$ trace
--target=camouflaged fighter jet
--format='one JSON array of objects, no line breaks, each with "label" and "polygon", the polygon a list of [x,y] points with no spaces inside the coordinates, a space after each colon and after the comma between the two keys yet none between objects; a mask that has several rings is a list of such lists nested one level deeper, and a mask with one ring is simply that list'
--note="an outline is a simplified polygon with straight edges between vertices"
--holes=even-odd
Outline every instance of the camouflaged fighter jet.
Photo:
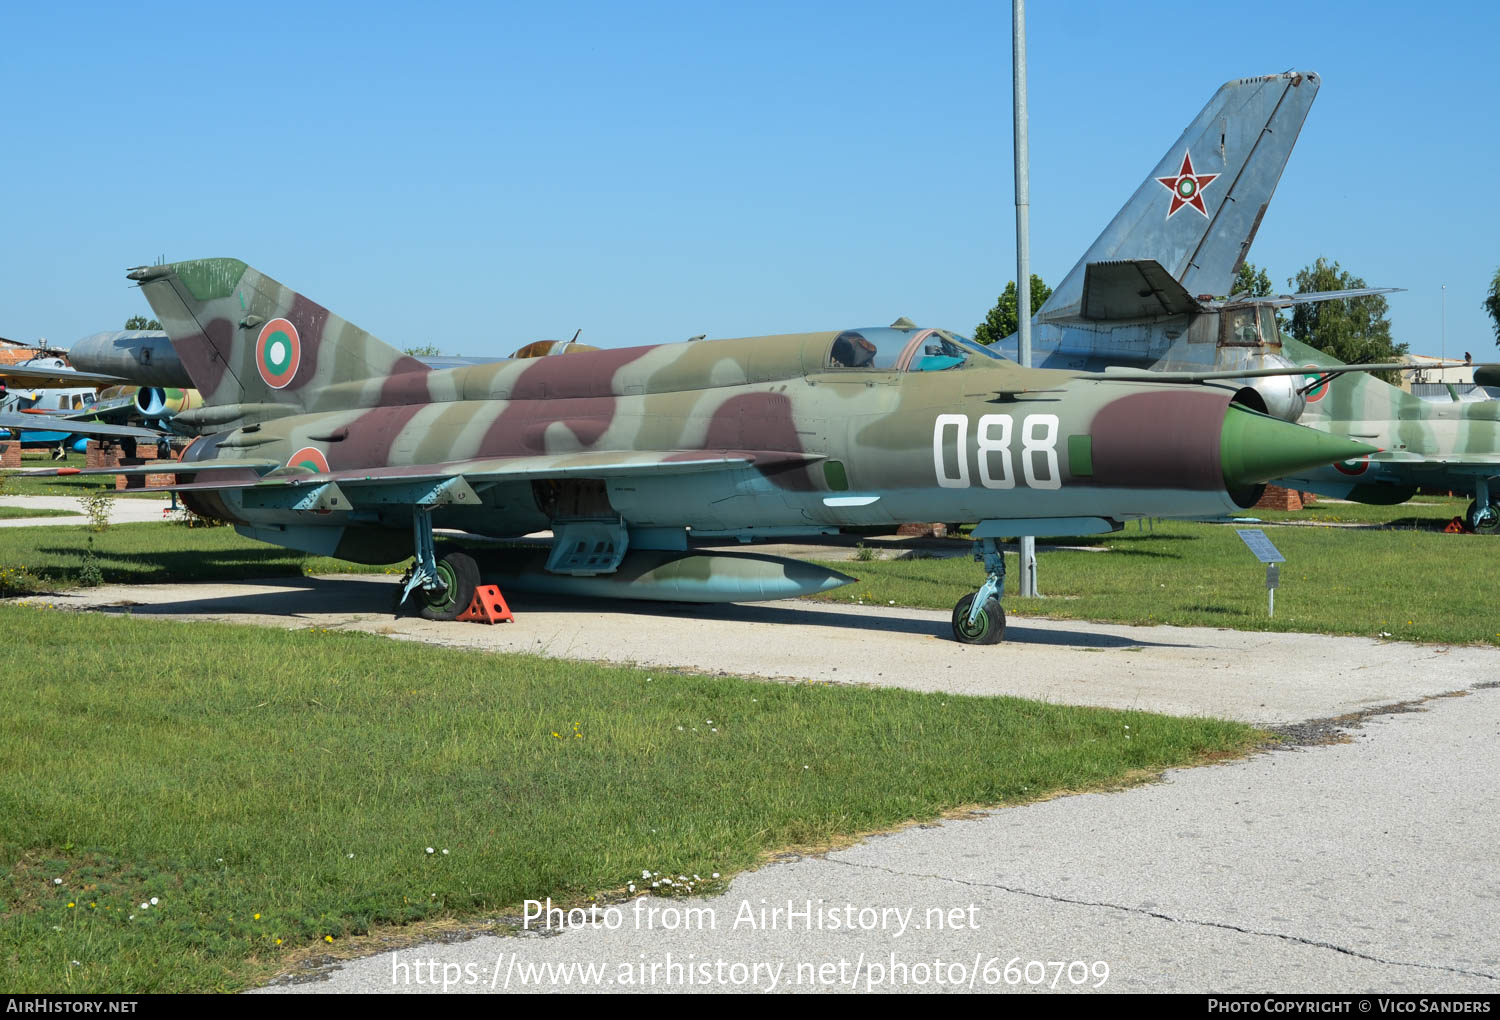
[{"label": "camouflaged fighter jet", "polygon": [[[1407,501],[1420,488],[1468,493],[1472,496],[1464,520],[1478,534],[1500,533],[1500,400],[1428,402],[1375,378],[1355,374],[1325,381],[1321,370],[1338,370],[1344,363],[1287,337],[1282,341],[1284,354],[1309,368],[1306,408],[1298,421],[1314,428],[1380,446],[1378,454],[1289,475],[1288,486],[1364,503],[1388,505]],[[1484,378],[1484,368],[1476,370],[1476,379]]]},{"label": "camouflaged fighter jet", "polygon": [[[1362,373],[1345,374],[1342,362],[1279,334],[1277,311],[1295,304],[1346,299],[1395,291],[1393,287],[1253,297],[1227,294],[1256,233],[1321,82],[1311,71],[1227,82],[1218,90],[1034,316],[1033,350],[1042,367],[1102,371],[1117,367],[1150,368],[1164,373],[1304,366],[1307,375],[1243,376],[1242,403],[1278,417],[1383,448],[1375,456],[1282,476],[1278,484],[1365,503],[1400,504],[1422,486],[1474,493],[1467,517],[1474,531],[1500,531],[1500,403],[1432,404]],[[1413,364],[1395,362],[1361,369],[1414,370]],[[996,345],[1013,352],[1014,337]]]},{"label": "camouflaged fighter jet", "polygon": [[244,535],[286,547],[378,564],[417,557],[403,590],[429,618],[453,618],[468,606],[480,573],[468,552],[435,556],[434,526],[505,538],[551,528],[553,545],[507,575],[504,585],[579,594],[700,601],[776,598],[834,587],[852,579],[792,560],[694,553],[689,540],[719,535],[749,540],[932,520],[978,522],[974,534],[989,578],[954,608],[954,630],[962,642],[991,643],[1004,633],[1002,536],[1107,533],[1129,518],[1218,515],[1251,506],[1267,478],[1372,452],[1372,447],[1279,421],[1240,405],[1238,386],[1161,383],[1140,372],[1103,376],[1022,368],[962,336],[901,322],[885,327],[612,349],[434,370],[234,259],[208,259],[131,270],[206,402],[178,416],[205,433],[183,455],[175,491],[198,514],[231,522]]}]

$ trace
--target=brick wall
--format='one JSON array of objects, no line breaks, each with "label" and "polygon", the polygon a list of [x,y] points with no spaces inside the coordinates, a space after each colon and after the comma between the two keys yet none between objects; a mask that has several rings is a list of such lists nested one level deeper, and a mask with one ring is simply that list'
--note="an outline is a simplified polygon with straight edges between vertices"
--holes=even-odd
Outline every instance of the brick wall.
[{"label": "brick wall", "polygon": [[1316,495],[1309,492],[1300,492],[1268,484],[1262,497],[1252,509],[1263,509],[1289,511],[1299,511],[1316,502]]},{"label": "brick wall", "polygon": [[[121,447],[118,443],[106,443],[96,440],[90,440],[86,446],[86,468],[104,468],[121,466],[128,463],[124,460]],[[146,442],[137,443],[136,458],[128,462],[133,465],[158,458],[158,451],[154,443]]]}]

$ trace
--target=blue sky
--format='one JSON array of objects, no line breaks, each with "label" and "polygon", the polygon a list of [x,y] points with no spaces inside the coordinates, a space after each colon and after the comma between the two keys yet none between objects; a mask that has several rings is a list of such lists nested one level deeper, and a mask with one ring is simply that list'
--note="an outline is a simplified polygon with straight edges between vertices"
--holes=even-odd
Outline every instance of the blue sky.
[{"label": "blue sky", "polygon": [[[65,344],[149,309],[122,277],[127,265],[235,255],[400,347],[432,343],[449,353],[502,355],[531,340],[573,335],[603,346],[880,324],[901,316],[968,332],[1014,274],[1009,3],[280,4],[252,4],[8,5],[0,18],[5,245],[0,253],[0,336]],[[1440,350],[1442,285],[1447,284],[1447,350],[1495,354],[1481,299],[1500,261],[1500,216],[1495,199],[1498,6],[1484,3],[1047,3],[1029,4],[1033,270],[1057,283],[1222,81],[1296,67],[1319,72],[1325,81],[1250,256],[1280,283],[1322,253],[1374,284],[1408,288],[1390,299],[1395,334],[1420,354]]]}]

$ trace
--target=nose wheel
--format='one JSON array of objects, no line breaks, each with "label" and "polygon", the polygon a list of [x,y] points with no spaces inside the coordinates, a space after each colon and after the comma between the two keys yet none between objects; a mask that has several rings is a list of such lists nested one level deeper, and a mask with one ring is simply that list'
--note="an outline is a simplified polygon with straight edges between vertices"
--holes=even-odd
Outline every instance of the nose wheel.
[{"label": "nose wheel", "polygon": [[1481,507],[1476,500],[1470,504],[1467,513],[1467,519],[1474,532],[1480,534],[1493,534],[1500,530],[1500,506],[1491,503]]},{"label": "nose wheel", "polygon": [[960,599],[953,610],[952,625],[955,638],[961,643],[985,645],[999,643],[1003,638],[1006,625],[1006,617],[1000,602],[1004,586],[1005,568],[1003,554],[997,539],[977,539],[974,544],[974,558],[984,564],[988,577],[979,590]]},{"label": "nose wheel", "polygon": [[1006,623],[1006,617],[998,598],[991,596],[983,601],[976,612],[972,609],[979,593],[975,592],[959,600],[953,611],[952,624],[956,639],[961,643],[985,645],[998,643],[1003,639]]},{"label": "nose wheel", "polygon": [[1491,479],[1479,477],[1476,481],[1476,499],[1470,503],[1467,512],[1467,520],[1473,531],[1479,534],[1494,534],[1500,530],[1500,504],[1491,500],[1490,485]]}]

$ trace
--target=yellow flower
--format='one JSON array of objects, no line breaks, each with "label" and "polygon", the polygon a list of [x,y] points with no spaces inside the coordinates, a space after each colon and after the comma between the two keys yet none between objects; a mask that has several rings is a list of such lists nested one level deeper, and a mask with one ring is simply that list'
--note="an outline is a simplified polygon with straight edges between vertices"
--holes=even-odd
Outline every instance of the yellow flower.
[{"label": "yellow flower", "polygon": [[253,915],[253,919],[258,921],[261,917],[262,916],[258,913],[257,913]]},{"label": "yellow flower", "polygon": [[325,941],[331,943],[335,940],[333,938],[331,935],[325,935]]},{"label": "yellow flower", "polygon": [[282,939],[278,938],[275,939],[275,944],[278,945],[282,944]]},{"label": "yellow flower", "polygon": [[76,903],[70,902],[66,905],[70,909],[74,908],[75,904]]}]

